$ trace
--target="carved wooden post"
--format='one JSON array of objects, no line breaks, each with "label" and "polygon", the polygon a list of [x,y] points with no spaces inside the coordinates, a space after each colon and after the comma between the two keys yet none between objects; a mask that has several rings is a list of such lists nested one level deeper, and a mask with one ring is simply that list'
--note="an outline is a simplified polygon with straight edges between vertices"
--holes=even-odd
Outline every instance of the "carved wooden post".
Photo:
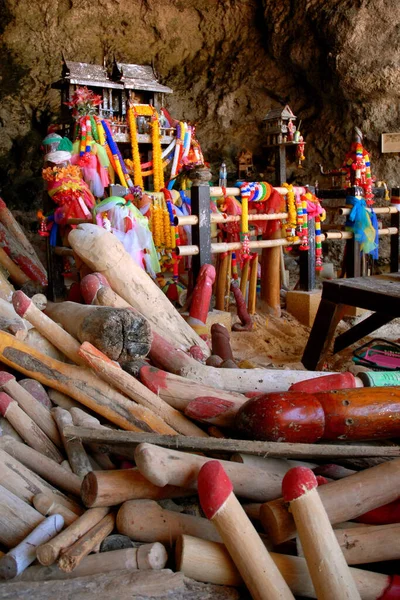
[{"label": "carved wooden post", "polygon": [[195,285],[200,268],[205,264],[211,264],[211,240],[210,203],[210,190],[209,186],[201,183],[197,183],[198,180],[195,180],[191,189],[191,202],[192,214],[198,216],[198,225],[192,226],[192,244],[199,246],[199,253],[192,258],[192,262],[193,284]]}]

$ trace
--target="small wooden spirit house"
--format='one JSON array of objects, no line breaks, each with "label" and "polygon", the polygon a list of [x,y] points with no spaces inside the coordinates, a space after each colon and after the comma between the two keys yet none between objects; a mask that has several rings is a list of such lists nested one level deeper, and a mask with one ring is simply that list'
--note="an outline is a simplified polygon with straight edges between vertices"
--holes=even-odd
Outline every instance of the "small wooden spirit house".
[{"label": "small wooden spirit house", "polygon": [[286,148],[295,147],[298,160],[298,168],[301,168],[301,164],[304,159],[304,149],[305,143],[301,135],[299,127],[295,126],[296,117],[288,105],[282,108],[271,109],[264,118],[266,137],[266,148],[274,148],[276,155],[275,161],[276,181],[276,185],[281,185],[287,180],[286,175]]},{"label": "small wooden spirit house", "polygon": [[253,164],[253,156],[251,152],[247,149],[243,149],[238,157],[238,176],[239,180],[243,179],[248,181],[249,176],[252,174],[254,169]]},{"label": "small wooden spirit house", "polygon": [[81,62],[67,61],[63,56],[63,63],[61,79],[52,84],[52,88],[61,90],[61,123],[65,126],[71,122],[71,114],[70,110],[65,103],[70,101],[73,94],[79,86],[85,86],[97,94],[102,96],[103,102],[99,109],[100,115],[110,118],[116,117],[122,117],[124,90],[123,84],[112,80],[108,77],[105,65],[94,65]]},{"label": "small wooden spirit house", "polygon": [[[160,84],[157,79],[152,66],[121,63],[114,60],[111,75],[112,80],[123,85],[124,93],[122,113],[125,118],[127,100],[136,104],[149,104],[155,107],[158,113],[163,105],[163,95],[173,93],[173,90],[167,86]],[[117,131],[114,132],[116,136],[117,141],[128,141],[129,136],[125,139],[128,134],[126,129],[122,123],[119,128],[117,123]],[[146,118],[144,117],[137,123],[139,136],[147,133]]]},{"label": "small wooden spirit house", "polygon": [[127,94],[128,98],[137,99],[137,103],[142,104],[152,104],[158,112],[163,103],[163,94],[168,94],[173,93],[173,89],[159,83],[156,77],[152,66],[148,65],[141,65],[121,63],[114,61],[111,77],[113,81],[123,84]]},{"label": "small wooden spirit house", "polygon": [[265,123],[265,131],[267,135],[267,145],[272,146],[287,142],[292,142],[296,128],[294,124],[297,118],[287,104],[283,109],[279,108],[269,110],[263,120]]}]

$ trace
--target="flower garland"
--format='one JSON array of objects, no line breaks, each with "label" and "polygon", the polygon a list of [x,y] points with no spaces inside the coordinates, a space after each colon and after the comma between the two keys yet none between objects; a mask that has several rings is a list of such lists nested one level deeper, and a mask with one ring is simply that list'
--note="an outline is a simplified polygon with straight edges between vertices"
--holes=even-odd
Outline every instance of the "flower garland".
[{"label": "flower garland", "polygon": [[[174,149],[176,143],[176,139],[175,138],[163,152],[161,156],[163,160],[162,165],[164,171],[167,166],[171,162]],[[141,163],[142,177],[152,176],[153,172],[153,161],[151,160],[145,163]],[[130,173],[134,173],[134,165],[133,161],[129,159],[125,159],[125,163]]]},{"label": "flower garland", "polygon": [[83,177],[79,166],[72,165],[68,165],[65,167],[59,167],[55,166],[46,168],[42,170],[42,176],[44,180],[49,181],[58,181],[63,179],[67,177],[79,178]]},{"label": "flower garland", "polygon": [[134,184],[139,186],[143,189],[144,186],[142,172],[140,163],[140,159],[139,146],[137,142],[137,131],[136,120],[134,112],[131,104],[128,109],[128,123],[130,135],[132,156],[132,162],[131,164],[133,168]]},{"label": "flower garland", "polygon": [[128,109],[128,122],[130,133],[135,186],[140,185],[143,189],[143,178],[144,174],[141,167],[138,141],[137,136],[136,117],[141,116],[151,116],[151,135],[153,159],[153,186],[155,192],[159,192],[164,186],[164,167],[162,159],[162,148],[161,150],[159,119],[156,109],[151,105],[141,105],[131,104]]},{"label": "flower garland", "polygon": [[162,160],[162,152],[160,140],[161,135],[160,134],[159,120],[158,115],[156,111],[154,111],[152,118],[151,137],[152,141],[153,157],[153,183],[154,191],[159,192],[164,186],[164,174]]},{"label": "flower garland", "polygon": [[[293,185],[285,183],[283,185],[288,191],[287,196],[287,208],[288,216],[286,224],[286,238],[289,243],[292,244],[298,239],[296,234],[297,222],[297,210],[294,190]],[[293,248],[287,247],[288,252]]]}]

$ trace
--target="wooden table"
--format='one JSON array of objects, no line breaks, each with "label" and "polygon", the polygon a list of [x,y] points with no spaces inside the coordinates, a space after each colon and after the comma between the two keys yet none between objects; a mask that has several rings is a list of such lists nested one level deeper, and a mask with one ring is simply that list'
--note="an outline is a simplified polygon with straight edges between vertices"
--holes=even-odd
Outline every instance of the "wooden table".
[{"label": "wooden table", "polygon": [[345,314],[348,306],[366,309],[375,312],[364,320],[336,338],[333,349],[333,353],[339,352],[394,319],[400,317],[400,273],[393,273],[384,275],[324,281],[321,301],[317,313],[302,359],[303,365],[309,370],[321,369],[331,342],[334,336],[336,327]]}]

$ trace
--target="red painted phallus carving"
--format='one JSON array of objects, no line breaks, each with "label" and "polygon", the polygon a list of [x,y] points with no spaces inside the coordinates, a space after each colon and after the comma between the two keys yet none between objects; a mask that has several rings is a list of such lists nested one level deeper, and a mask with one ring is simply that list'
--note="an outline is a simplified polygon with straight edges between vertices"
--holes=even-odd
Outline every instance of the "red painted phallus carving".
[{"label": "red painted phallus carving", "polygon": [[263,441],[313,443],[320,439],[324,433],[325,421],[324,412],[321,405],[316,397],[310,394],[281,392],[262,395],[250,400],[240,408],[236,416],[235,423],[238,432],[248,438]]}]

